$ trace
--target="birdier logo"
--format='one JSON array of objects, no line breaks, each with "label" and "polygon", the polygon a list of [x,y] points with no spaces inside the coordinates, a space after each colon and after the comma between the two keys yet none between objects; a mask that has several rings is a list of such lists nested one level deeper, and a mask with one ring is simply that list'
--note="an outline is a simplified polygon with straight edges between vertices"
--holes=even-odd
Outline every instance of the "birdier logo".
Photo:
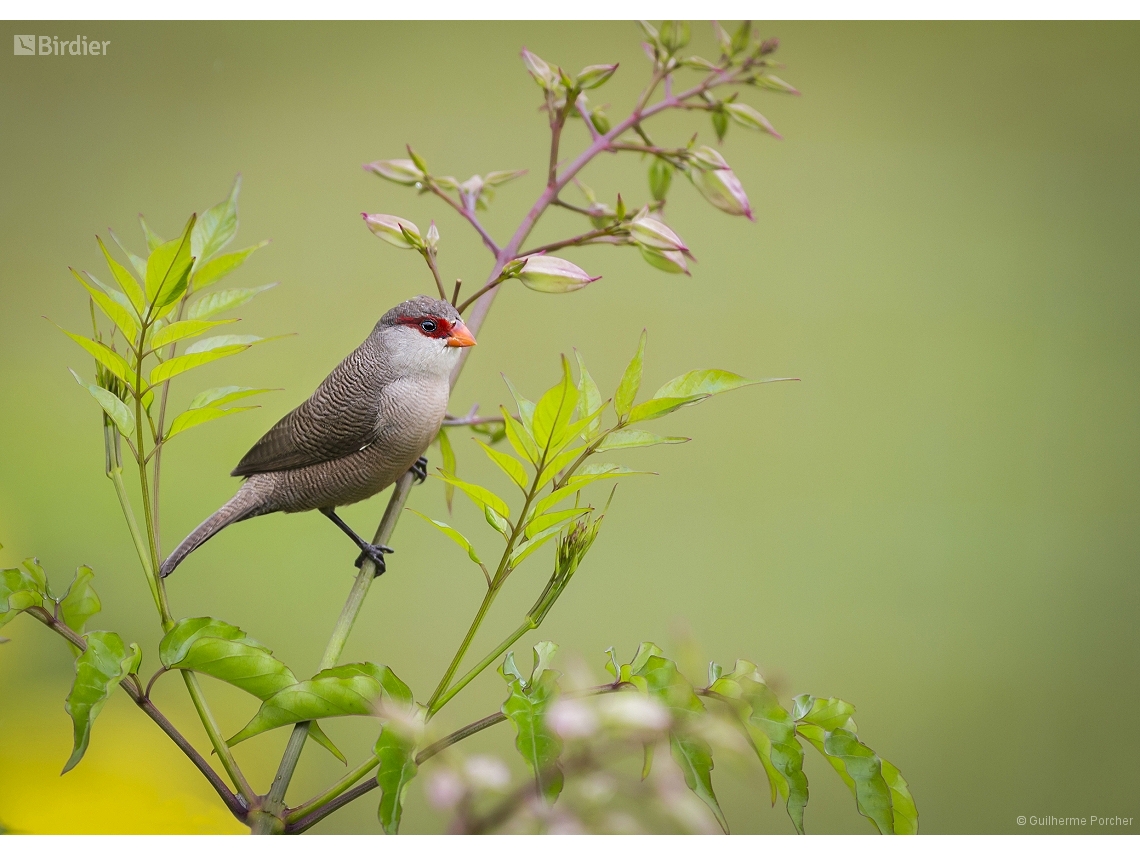
[{"label": "birdier logo", "polygon": [[72,40],[67,37],[27,35],[14,35],[14,55],[95,56],[107,56],[110,40],[99,40],[78,34]]}]

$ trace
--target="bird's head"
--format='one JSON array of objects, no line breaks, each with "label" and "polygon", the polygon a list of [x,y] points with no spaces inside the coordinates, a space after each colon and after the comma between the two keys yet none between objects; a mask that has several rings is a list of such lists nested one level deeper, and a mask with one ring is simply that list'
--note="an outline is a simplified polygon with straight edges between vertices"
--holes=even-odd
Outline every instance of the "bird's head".
[{"label": "bird's head", "polygon": [[391,309],[380,319],[374,331],[393,366],[404,373],[448,374],[457,361],[462,349],[477,344],[455,307],[445,301],[420,295]]}]

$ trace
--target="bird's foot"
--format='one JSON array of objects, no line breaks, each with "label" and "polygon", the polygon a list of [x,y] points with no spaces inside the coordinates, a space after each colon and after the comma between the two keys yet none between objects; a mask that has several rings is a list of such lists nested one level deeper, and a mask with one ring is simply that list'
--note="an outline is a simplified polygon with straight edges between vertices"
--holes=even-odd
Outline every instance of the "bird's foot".
[{"label": "bird's foot", "polygon": [[356,568],[361,568],[365,560],[371,560],[376,566],[375,576],[381,576],[386,570],[384,554],[393,554],[394,550],[387,546],[370,544],[363,544],[360,556],[356,559],[355,564]]},{"label": "bird's foot", "polygon": [[409,471],[412,473],[417,483],[421,484],[425,482],[428,474],[427,465],[428,467],[428,460],[426,456],[421,456],[412,466]]}]

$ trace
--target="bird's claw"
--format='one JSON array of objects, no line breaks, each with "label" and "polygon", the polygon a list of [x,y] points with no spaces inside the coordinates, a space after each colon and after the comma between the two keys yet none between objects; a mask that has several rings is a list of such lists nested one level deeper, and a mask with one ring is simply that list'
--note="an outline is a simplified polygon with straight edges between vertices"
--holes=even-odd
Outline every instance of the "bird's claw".
[{"label": "bird's claw", "polygon": [[421,456],[412,466],[409,471],[412,473],[417,483],[421,484],[425,482],[428,474],[427,465],[428,467],[428,460],[426,456]]},{"label": "bird's claw", "polygon": [[360,556],[356,559],[355,564],[356,568],[361,568],[365,560],[371,560],[376,567],[375,576],[381,576],[386,570],[384,555],[393,553],[395,551],[389,547],[381,545],[367,544],[362,549]]}]

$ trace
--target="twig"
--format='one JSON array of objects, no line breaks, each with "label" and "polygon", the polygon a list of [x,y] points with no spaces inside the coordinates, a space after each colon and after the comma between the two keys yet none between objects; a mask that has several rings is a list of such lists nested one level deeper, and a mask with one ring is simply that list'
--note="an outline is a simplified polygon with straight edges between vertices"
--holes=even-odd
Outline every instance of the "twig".
[{"label": "twig", "polygon": [[483,226],[474,212],[470,211],[456,201],[438,186],[432,179],[428,178],[426,185],[430,191],[440,198],[467,220],[478,233],[487,247],[493,254],[498,255],[499,248],[493,239]]},{"label": "twig", "polygon": [[590,134],[592,139],[596,140],[601,135],[594,125],[588,109],[586,107],[585,94],[580,94],[575,101],[575,107],[586,126]]},{"label": "twig", "polygon": [[462,280],[457,277],[451,302],[453,306],[456,306],[462,284]]},{"label": "twig", "polygon": [[[210,765],[149,699],[143,692],[136,681],[124,680],[119,685],[132,699],[175,743],[207,779],[237,819],[244,821],[248,811],[247,805],[232,792]],[[63,637],[81,651],[86,651],[86,640],[42,607],[34,607],[27,610],[29,614]]]},{"label": "twig", "polygon": [[601,239],[613,236],[613,227],[607,227],[598,229],[570,238],[548,244],[522,252],[519,257],[529,256],[552,251],[570,246],[579,246],[591,243],[625,243],[618,240],[608,241]]}]

